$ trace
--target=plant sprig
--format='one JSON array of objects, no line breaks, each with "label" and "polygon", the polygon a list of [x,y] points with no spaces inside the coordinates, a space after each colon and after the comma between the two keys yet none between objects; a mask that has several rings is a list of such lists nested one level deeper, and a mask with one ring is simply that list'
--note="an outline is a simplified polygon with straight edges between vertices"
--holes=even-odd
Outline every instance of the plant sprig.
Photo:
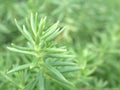
[{"label": "plant sprig", "polygon": [[[26,25],[23,25],[21,28],[17,21],[15,18],[15,22],[19,30],[26,39],[28,44],[26,47],[19,46],[14,44],[11,44],[12,47],[7,47],[9,50],[20,53],[24,54],[31,55],[36,59],[31,62],[31,63],[24,64],[12,69],[13,70],[8,71],[8,74],[19,71],[29,68],[33,70],[35,69],[33,68],[37,68],[36,74],[39,74],[39,86],[38,86],[40,90],[45,90],[44,86],[45,82],[44,81],[46,77],[48,77],[54,80],[58,83],[62,85],[63,87],[68,88],[72,90],[75,90],[75,88],[74,84],[67,80],[61,72],[68,72],[77,71],[81,69],[77,66],[76,67],[76,63],[68,59],[74,59],[75,57],[75,55],[70,54],[67,50],[67,49],[62,47],[58,47],[55,42],[56,37],[61,33],[62,33],[65,28],[62,28],[62,29],[58,27],[59,23],[60,22],[57,22],[48,28],[46,30],[46,17],[42,18],[39,22],[39,19],[38,14],[34,15],[32,13],[29,19],[26,19]],[[72,67],[69,69],[68,67],[67,69],[62,71],[62,68],[59,72],[59,68],[58,70],[57,67],[63,67],[65,66]],[[52,63],[52,64],[50,63],[51,61]],[[71,69],[72,68],[74,69]]]}]

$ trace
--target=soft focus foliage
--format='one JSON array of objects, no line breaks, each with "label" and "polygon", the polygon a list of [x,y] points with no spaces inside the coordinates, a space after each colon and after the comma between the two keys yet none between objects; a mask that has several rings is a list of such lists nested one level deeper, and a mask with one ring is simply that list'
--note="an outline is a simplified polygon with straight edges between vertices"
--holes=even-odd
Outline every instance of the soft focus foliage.
[{"label": "soft focus foliage", "polygon": [[[109,89],[116,90],[120,90],[120,77],[119,79],[120,73],[120,44],[119,46],[120,38],[120,17],[119,19],[120,11],[120,0],[0,0],[0,60],[0,90],[20,90],[18,89],[27,90],[40,90],[37,88],[43,87],[40,83],[44,82],[45,90],[68,90],[68,88],[73,88],[69,86],[75,87],[79,90],[111,90]],[[43,31],[47,30],[51,26],[56,25],[53,23],[59,22],[58,26],[55,29],[49,30],[52,32],[42,32],[45,34],[41,34],[41,32],[36,32],[28,31],[35,26],[31,25],[38,25],[39,20],[46,21],[43,17],[47,17],[47,22],[42,25],[45,25]],[[50,65],[44,65],[42,69],[38,70],[38,68],[33,68],[37,65],[30,64],[34,62],[38,57],[42,57],[46,63]],[[36,22],[33,24],[29,16],[34,18],[36,14],[37,11],[38,18]],[[15,18],[17,21],[17,25],[23,28],[21,29],[16,27]],[[41,56],[37,55],[35,50],[41,53]],[[65,29],[61,32],[60,31],[65,25]],[[16,52],[9,51],[6,47],[7,47],[11,50]],[[40,50],[39,50],[37,45],[40,45]],[[52,77],[54,73],[57,77]],[[55,30],[59,27],[58,32]],[[44,76],[44,80],[40,79]],[[65,81],[61,80],[65,77]],[[35,44],[36,49],[33,49]],[[51,55],[52,56],[46,55],[46,53]],[[61,75],[62,79],[59,79]],[[25,31],[21,32],[22,29]],[[41,70],[43,74],[45,75],[41,74]],[[30,14],[33,13],[33,16]],[[38,37],[36,34],[38,33]],[[55,35],[58,33],[59,35]],[[60,47],[65,46],[67,47]],[[30,33],[30,35],[27,34]]]}]

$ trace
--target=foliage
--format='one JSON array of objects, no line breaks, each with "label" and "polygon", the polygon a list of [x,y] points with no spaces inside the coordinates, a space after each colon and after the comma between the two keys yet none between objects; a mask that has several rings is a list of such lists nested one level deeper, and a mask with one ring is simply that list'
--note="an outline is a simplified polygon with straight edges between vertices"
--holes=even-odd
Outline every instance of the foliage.
[{"label": "foliage", "polygon": [[[0,0],[0,53],[0,90],[40,90],[70,90],[68,89],[75,90],[75,88],[83,90],[85,89],[90,90],[107,90],[111,89],[115,90],[119,90],[120,86],[120,70],[119,59],[120,47],[119,43],[120,39],[119,24],[120,24],[119,15],[120,14],[119,9],[120,9],[119,0],[68,0],[70,1],[64,0]],[[59,23],[55,22],[59,19]],[[17,19],[14,21],[15,17]]]}]

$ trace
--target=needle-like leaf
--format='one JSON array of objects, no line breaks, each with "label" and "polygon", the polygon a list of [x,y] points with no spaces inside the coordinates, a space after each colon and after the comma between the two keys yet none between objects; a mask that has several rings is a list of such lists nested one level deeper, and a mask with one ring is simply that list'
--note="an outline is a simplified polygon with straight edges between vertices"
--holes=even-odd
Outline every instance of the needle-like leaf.
[{"label": "needle-like leaf", "polygon": [[33,67],[33,63],[29,63],[31,64],[25,64],[17,67],[7,72],[7,74],[11,73],[22,70],[28,68]]}]

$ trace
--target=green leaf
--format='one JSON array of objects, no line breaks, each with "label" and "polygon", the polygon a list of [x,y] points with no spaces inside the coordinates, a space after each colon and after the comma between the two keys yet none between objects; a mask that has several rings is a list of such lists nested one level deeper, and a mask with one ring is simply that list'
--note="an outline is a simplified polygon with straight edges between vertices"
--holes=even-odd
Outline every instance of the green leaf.
[{"label": "green leaf", "polygon": [[41,36],[42,34],[42,32],[44,29],[46,21],[46,17],[44,18],[42,18],[39,23],[39,28],[38,29],[37,36]]},{"label": "green leaf", "polygon": [[82,69],[80,67],[76,67],[72,66],[74,67],[68,67],[59,69],[60,71],[60,72],[64,73],[76,71],[80,71]]},{"label": "green leaf", "polygon": [[29,23],[29,18],[26,18],[26,24],[27,28],[35,41],[35,35],[32,29],[31,28],[30,21]]},{"label": "green leaf", "polygon": [[37,33],[38,27],[38,22],[39,18],[38,17],[38,13],[36,13],[35,16],[35,29]]},{"label": "green leaf", "polygon": [[16,45],[12,43],[12,45],[11,43],[12,47],[20,50],[29,51],[34,51],[34,49],[32,48],[23,47]]},{"label": "green leaf", "polygon": [[65,78],[58,70],[51,66],[47,64],[46,66],[45,64],[45,66],[47,70],[46,74],[47,72],[47,76],[48,75],[55,80],[65,87],[72,89],[74,88],[74,85],[71,83],[66,79]]},{"label": "green leaf", "polygon": [[24,24],[23,27],[23,31],[26,36],[27,39],[33,44],[34,44],[34,41],[31,34],[29,33]]},{"label": "green leaf", "polygon": [[46,48],[42,50],[45,50],[43,51],[50,52],[59,52],[60,53],[68,51],[66,49],[54,48]]},{"label": "green leaf", "polygon": [[6,47],[10,50],[16,52],[25,54],[34,55],[35,56],[36,55],[34,51],[33,53],[31,50],[31,52],[18,49],[10,47]]},{"label": "green leaf", "polygon": [[35,42],[38,46],[40,44],[41,36],[45,26],[45,18],[42,18],[39,24],[36,36],[35,37]]},{"label": "green leaf", "polygon": [[7,72],[7,74],[11,73],[22,70],[28,68],[33,67],[33,63],[29,63],[31,64],[26,64],[19,66],[18,66],[15,68]]},{"label": "green leaf", "polygon": [[[30,36],[27,32],[25,27],[23,25],[23,29],[19,26],[16,19],[15,18],[16,27],[17,25],[18,29],[26,39],[28,39],[33,45],[34,43]],[[24,31],[23,32],[23,30],[24,30]]]},{"label": "green leaf", "polygon": [[22,28],[19,26],[17,20],[15,18],[15,23],[19,31],[24,35]]},{"label": "green leaf", "polygon": [[44,32],[44,34],[41,39],[45,39],[46,38],[50,35],[55,32],[58,26],[58,23],[60,22],[58,22],[56,23],[49,28]]},{"label": "green leaf", "polygon": [[34,18],[32,13],[31,12],[30,21],[31,29],[33,32],[35,36],[36,36],[35,23]]},{"label": "green leaf", "polygon": [[75,58],[75,56],[74,55],[70,55],[60,54],[46,54],[51,57],[62,58]]},{"label": "green leaf", "polygon": [[71,62],[56,62],[51,65],[58,66],[72,66],[77,65],[75,63]]},{"label": "green leaf", "polygon": [[57,37],[62,31],[63,33],[64,28],[60,30],[59,31],[59,27],[55,32],[46,38],[46,41],[50,41]]}]

